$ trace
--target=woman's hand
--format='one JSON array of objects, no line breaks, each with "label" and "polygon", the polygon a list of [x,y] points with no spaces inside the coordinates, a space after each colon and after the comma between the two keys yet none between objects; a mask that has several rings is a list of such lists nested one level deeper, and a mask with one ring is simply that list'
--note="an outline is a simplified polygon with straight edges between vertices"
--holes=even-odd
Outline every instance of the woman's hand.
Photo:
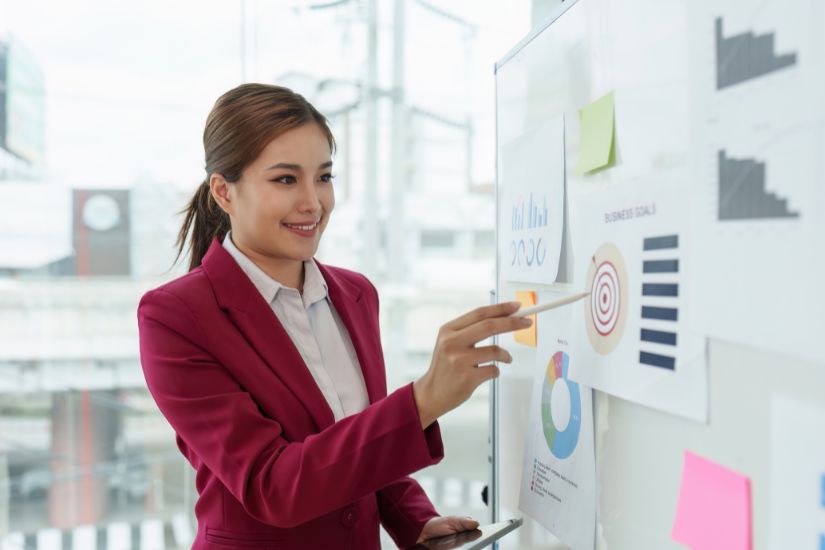
[{"label": "woman's hand", "polygon": [[466,401],[479,385],[499,375],[499,368],[490,364],[479,369],[480,364],[495,361],[509,363],[513,360],[508,352],[499,346],[475,347],[475,344],[493,335],[528,328],[533,322],[527,317],[510,317],[520,306],[520,302],[507,302],[478,308],[447,323],[440,328],[431,364],[427,372],[413,384],[413,390],[423,429],[433,423],[437,418]]},{"label": "woman's hand", "polygon": [[450,535],[466,531],[471,531],[475,529],[479,526],[478,522],[469,517],[447,516],[443,517],[439,516],[431,519],[424,525],[420,536],[416,544],[419,544],[428,539]]}]

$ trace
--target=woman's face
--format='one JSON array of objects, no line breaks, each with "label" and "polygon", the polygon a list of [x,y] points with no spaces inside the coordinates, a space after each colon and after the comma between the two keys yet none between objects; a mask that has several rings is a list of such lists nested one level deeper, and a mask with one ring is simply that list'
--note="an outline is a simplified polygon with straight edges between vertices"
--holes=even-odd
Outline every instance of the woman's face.
[{"label": "woman's face", "polygon": [[314,256],[335,203],[331,172],[332,166],[330,147],[325,135],[316,124],[310,123],[291,130],[272,140],[252,163],[244,169],[239,182],[227,185],[228,200],[225,208],[230,216],[233,242],[242,249],[262,259],[306,261]]}]

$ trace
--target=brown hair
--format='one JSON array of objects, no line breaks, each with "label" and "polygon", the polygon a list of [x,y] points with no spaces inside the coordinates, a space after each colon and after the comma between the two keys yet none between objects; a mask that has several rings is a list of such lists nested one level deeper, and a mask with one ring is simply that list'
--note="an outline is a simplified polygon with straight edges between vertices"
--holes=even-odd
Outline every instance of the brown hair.
[{"label": "brown hair", "polygon": [[205,254],[214,238],[222,239],[230,228],[229,216],[216,203],[210,192],[209,182],[211,174],[220,174],[230,183],[238,182],[245,167],[252,163],[271,141],[287,131],[309,123],[316,123],[328,138],[331,151],[335,152],[336,144],[326,118],[302,96],[285,87],[262,84],[251,83],[238,86],[219,97],[207,118],[203,136],[206,175],[186,207],[180,213],[186,215],[177,237],[176,246],[178,250],[175,263],[180,259],[190,235],[189,249],[191,253],[189,265],[190,271],[200,265]]}]

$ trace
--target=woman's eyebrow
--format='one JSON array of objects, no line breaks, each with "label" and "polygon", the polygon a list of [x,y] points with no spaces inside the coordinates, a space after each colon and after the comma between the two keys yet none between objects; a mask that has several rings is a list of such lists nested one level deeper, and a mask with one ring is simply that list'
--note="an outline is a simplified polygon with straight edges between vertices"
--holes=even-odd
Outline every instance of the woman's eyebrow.
[{"label": "woman's eyebrow", "polygon": [[[288,163],[278,163],[271,166],[265,170],[280,169],[289,169],[299,171],[302,169],[300,165],[296,164]],[[322,169],[330,167],[333,165],[333,161],[328,161],[319,165],[319,169]]]}]

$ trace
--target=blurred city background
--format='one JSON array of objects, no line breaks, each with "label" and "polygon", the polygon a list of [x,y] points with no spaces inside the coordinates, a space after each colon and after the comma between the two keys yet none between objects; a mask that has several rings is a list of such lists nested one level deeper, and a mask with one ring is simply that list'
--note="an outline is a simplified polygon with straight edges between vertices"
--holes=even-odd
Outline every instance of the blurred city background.
[{"label": "blurred city background", "polygon": [[[304,95],[329,118],[339,146],[334,168],[337,204],[318,253],[319,260],[365,273],[380,290],[382,335],[390,391],[417,378],[427,369],[439,326],[463,312],[489,302],[494,282],[494,64],[557,2],[533,0],[392,0],[132,2],[0,0],[0,188],[3,210],[0,220],[0,549],[188,549],[194,530],[194,471],[176,449],[174,435],[145,388],[138,355],[136,307],[143,292],[185,272],[183,263],[172,267],[180,210],[203,177],[202,131],[207,113],[219,95],[243,81],[285,85]],[[463,406],[442,419],[446,456],[441,464],[415,474],[441,513],[490,518],[480,495],[488,479],[488,392],[484,386]]]}]

